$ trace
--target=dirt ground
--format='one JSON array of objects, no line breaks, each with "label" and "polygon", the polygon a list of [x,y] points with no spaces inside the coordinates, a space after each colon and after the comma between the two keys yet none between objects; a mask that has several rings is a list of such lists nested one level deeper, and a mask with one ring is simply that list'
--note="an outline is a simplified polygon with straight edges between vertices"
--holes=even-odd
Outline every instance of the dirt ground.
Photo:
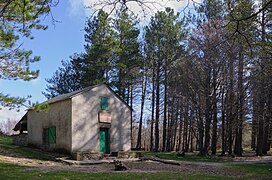
[{"label": "dirt ground", "polygon": [[[180,166],[161,163],[155,162],[144,162],[136,161],[134,162],[128,162],[122,163],[129,169],[125,172],[147,172],[151,173],[162,172],[167,172],[186,173],[190,173],[197,174],[195,173],[223,176],[227,176],[238,177],[242,176],[242,174],[238,172],[231,170],[226,171],[221,165],[216,166],[216,165],[210,166],[212,165],[206,166],[200,165],[193,163],[195,164],[187,164],[189,163],[181,164]],[[71,166],[62,164],[62,165],[58,164],[50,165],[41,164],[37,165],[34,169],[38,169],[44,171],[52,171],[67,170],[71,171],[94,172],[113,172],[114,170],[114,165],[109,163],[105,163],[107,164],[85,165],[73,165]]]},{"label": "dirt ground", "polygon": [[[236,171],[225,166],[223,166],[227,163],[215,163],[207,162],[209,163],[201,162],[180,162],[180,165],[167,164],[148,160],[150,161],[134,161],[122,162],[127,168],[126,172],[146,172],[150,173],[163,172],[188,173],[197,174],[206,174],[220,176],[242,177],[243,176],[242,172]],[[0,161],[30,167],[25,170],[40,170],[45,172],[52,171],[70,171],[93,172],[114,172],[114,164],[110,163],[106,163],[90,165],[70,165],[66,163],[60,162],[53,160],[46,160],[27,158],[19,154],[13,153],[9,151],[4,149],[0,149]],[[272,162],[272,155],[267,157],[257,157],[237,158],[232,162],[228,162],[229,164],[238,163],[236,164],[245,163],[254,163],[263,161],[267,161]]]},{"label": "dirt ground", "polygon": [[[196,173],[213,175],[239,177],[243,175],[238,172],[231,169],[226,171],[222,164],[218,163],[193,163],[185,162],[178,165],[174,165],[161,163],[153,161],[131,161],[127,162],[122,162],[127,168],[126,172],[147,172],[151,173],[160,172],[165,172],[188,173],[192,173],[196,174]],[[93,172],[114,172],[114,164],[110,163],[106,163],[91,165],[69,165],[65,163],[61,162],[46,160],[40,160],[22,157],[21,155],[15,154],[4,150],[0,150],[0,161],[30,167],[25,170],[39,170],[47,172],[50,171],[70,171]]]}]

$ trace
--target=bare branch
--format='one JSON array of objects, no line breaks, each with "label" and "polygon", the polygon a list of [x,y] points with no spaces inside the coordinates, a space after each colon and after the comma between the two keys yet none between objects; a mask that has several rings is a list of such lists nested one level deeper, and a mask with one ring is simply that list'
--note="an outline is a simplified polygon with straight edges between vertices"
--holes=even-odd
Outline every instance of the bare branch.
[{"label": "bare branch", "polygon": [[239,22],[248,20],[254,17],[255,17],[262,12],[267,10],[270,5],[272,4],[272,0],[269,1],[265,4],[263,4],[265,5],[256,12],[246,17],[245,17],[238,19],[233,18],[233,20]]}]

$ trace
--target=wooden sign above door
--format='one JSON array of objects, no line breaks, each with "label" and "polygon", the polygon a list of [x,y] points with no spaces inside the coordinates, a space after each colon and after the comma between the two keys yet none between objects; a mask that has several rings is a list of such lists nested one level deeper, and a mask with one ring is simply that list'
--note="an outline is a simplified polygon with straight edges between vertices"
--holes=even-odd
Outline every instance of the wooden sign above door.
[{"label": "wooden sign above door", "polygon": [[109,112],[102,111],[100,112],[99,113],[99,122],[104,123],[111,123],[112,118],[111,117],[111,113]]}]

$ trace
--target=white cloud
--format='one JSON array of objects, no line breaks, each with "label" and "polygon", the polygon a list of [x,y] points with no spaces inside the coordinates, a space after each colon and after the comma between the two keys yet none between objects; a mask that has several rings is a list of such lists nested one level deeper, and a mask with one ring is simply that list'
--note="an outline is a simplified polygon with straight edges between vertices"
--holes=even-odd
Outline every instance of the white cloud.
[{"label": "white cloud", "polygon": [[[158,11],[163,10],[167,7],[173,8],[176,12],[178,12],[187,5],[188,5],[188,1],[190,6],[192,6],[193,2],[192,0],[141,0],[146,3],[142,6],[140,6],[137,2],[133,1],[128,1],[127,4],[128,8],[135,13],[141,18],[145,17],[146,18],[148,19]],[[104,6],[106,1],[107,2],[113,2],[117,0],[68,0],[70,1],[71,9],[70,8],[71,13],[76,13],[84,11],[86,16],[90,16],[93,11],[89,8],[81,9],[84,7],[90,7],[95,8],[92,10],[96,10],[99,9],[103,7],[104,10],[110,13],[113,7],[112,5]],[[198,2],[197,3],[201,2],[201,0],[194,0],[194,2]],[[121,4],[117,4],[118,7]],[[100,4],[103,3],[104,1],[104,4]]]},{"label": "white cloud", "polygon": [[0,107],[1,108],[0,113],[0,121],[11,119],[9,120],[20,120],[22,117],[26,112],[24,108],[23,108],[18,112],[15,110],[9,110],[8,108]]},{"label": "white cloud", "polygon": [[84,0],[69,0],[69,5],[68,9],[69,15],[74,16],[78,16],[78,15],[82,16],[80,15],[85,14],[87,13],[83,11],[86,11],[86,8],[84,7],[85,5],[83,1]]},{"label": "white cloud", "polygon": [[37,78],[30,81],[32,85],[39,84],[41,81],[40,77]]}]

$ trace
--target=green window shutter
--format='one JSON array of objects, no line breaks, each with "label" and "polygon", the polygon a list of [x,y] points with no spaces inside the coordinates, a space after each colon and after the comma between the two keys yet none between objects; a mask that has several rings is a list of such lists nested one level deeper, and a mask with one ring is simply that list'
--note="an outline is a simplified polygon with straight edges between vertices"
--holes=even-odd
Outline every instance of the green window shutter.
[{"label": "green window shutter", "polygon": [[52,127],[48,129],[48,140],[49,144],[55,144],[56,142],[56,127]]},{"label": "green window shutter", "polygon": [[102,97],[101,100],[101,109],[104,110],[108,110],[108,98],[106,97]]}]

